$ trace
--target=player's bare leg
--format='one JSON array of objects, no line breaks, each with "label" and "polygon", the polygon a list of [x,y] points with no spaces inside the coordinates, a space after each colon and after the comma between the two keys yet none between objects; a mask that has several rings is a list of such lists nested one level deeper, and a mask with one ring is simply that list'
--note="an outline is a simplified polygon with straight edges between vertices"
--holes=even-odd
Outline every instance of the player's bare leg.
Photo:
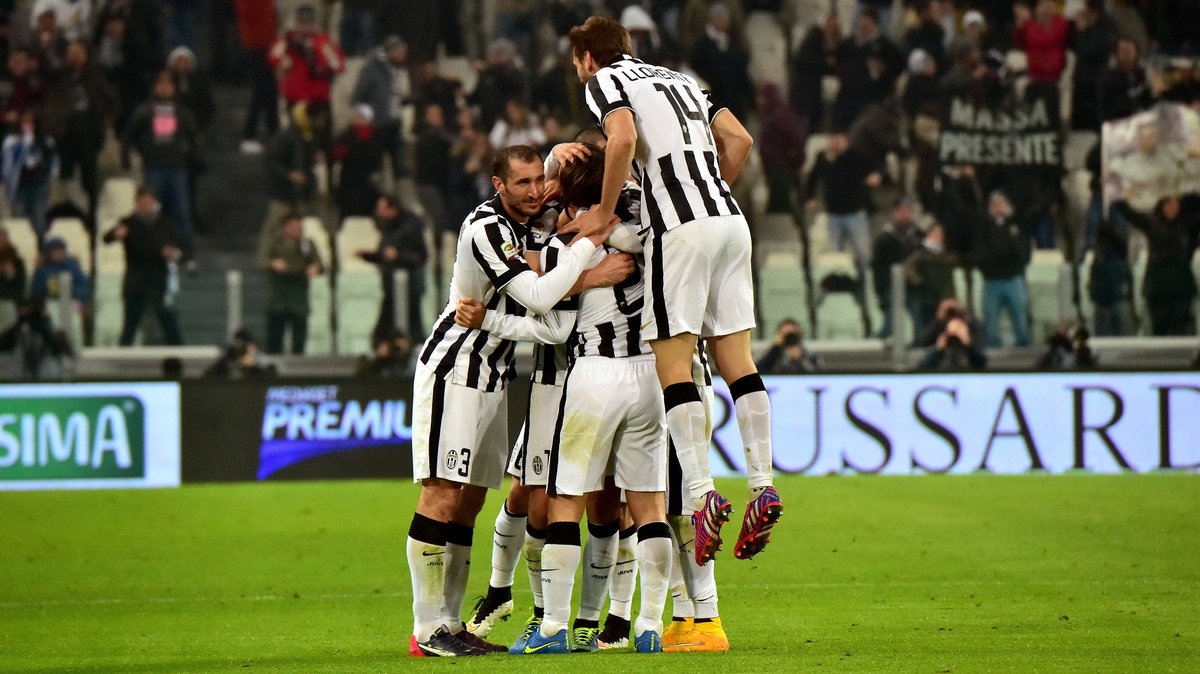
[{"label": "player's bare leg", "polygon": [[744,444],[750,494],[734,556],[740,559],[749,559],[762,550],[769,541],[771,530],[783,511],[783,506],[773,486],[770,401],[752,358],[749,330],[707,339],[708,350],[713,356],[718,372],[727,383],[735,405],[737,421]]},{"label": "player's bare leg", "polygon": [[732,505],[716,491],[711,476],[701,468],[700,458],[708,452],[707,415],[703,401],[692,375],[692,359],[697,339],[695,335],[685,333],[670,338],[650,342],[656,358],[656,368],[663,391],[667,423],[683,474],[686,488],[692,503],[697,532],[695,553],[698,565],[713,559],[721,547],[720,528],[731,517]]}]

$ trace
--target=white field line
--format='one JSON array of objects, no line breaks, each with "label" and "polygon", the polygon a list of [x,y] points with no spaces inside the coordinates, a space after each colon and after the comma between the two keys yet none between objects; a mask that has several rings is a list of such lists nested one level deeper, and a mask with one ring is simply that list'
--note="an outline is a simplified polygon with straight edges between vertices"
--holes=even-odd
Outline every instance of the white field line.
[{"label": "white field line", "polygon": [[[1169,579],[1130,579],[1126,580],[1096,580],[1090,581],[1056,580],[1028,581],[1022,580],[946,581],[842,582],[781,583],[752,584],[742,583],[721,583],[719,587],[727,589],[751,589],[758,592],[780,589],[818,589],[919,587],[934,589],[956,587],[1002,587],[1015,585],[1057,587],[1080,586],[1108,586],[1119,587],[1142,586],[1163,586],[1186,587],[1200,586],[1200,580]],[[298,598],[290,594],[211,597],[198,596],[162,597],[85,598],[62,600],[0,601],[0,608],[44,607],[59,606],[179,603],[221,603],[311,600],[321,601],[376,598],[391,599],[410,596],[410,593],[372,593],[300,594]]]}]

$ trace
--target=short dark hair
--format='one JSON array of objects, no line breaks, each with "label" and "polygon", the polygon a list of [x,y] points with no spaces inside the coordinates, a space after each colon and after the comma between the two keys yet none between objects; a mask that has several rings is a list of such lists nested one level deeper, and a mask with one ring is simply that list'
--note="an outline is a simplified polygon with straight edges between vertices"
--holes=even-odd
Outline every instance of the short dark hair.
[{"label": "short dark hair", "polygon": [[395,196],[388,194],[380,195],[379,199],[385,202],[390,209],[398,211],[401,210],[400,202]]},{"label": "short dark hair", "polygon": [[284,214],[279,221],[280,226],[288,222],[294,220],[303,222],[303,216],[299,212],[291,211]]},{"label": "short dark hair", "polygon": [[516,160],[522,162],[541,162],[542,158],[536,149],[527,145],[512,145],[496,151],[493,157],[492,166],[492,175],[506,182],[511,172],[511,160]]},{"label": "short dark hair", "polygon": [[881,23],[880,13],[873,7],[867,6],[869,7],[862,7],[858,16],[870,18],[877,26]]},{"label": "short dark hair", "polygon": [[607,140],[603,131],[598,126],[587,126],[577,132],[574,138],[574,142],[598,144]]},{"label": "short dark hair", "polygon": [[156,196],[152,190],[148,186],[144,185],[139,185],[135,192],[135,199],[145,196],[148,196],[156,198]]},{"label": "short dark hair", "polygon": [[574,56],[582,60],[584,53],[590,53],[597,65],[604,67],[616,61],[621,55],[632,52],[631,39],[628,31],[617,21],[608,17],[592,16],[583,24],[572,28],[569,35]]},{"label": "short dark hair", "polygon": [[605,166],[605,158],[604,151],[589,143],[584,143],[590,154],[582,159],[577,158],[563,164],[558,173],[561,192],[560,199],[565,206],[586,207],[599,203],[602,195]]}]

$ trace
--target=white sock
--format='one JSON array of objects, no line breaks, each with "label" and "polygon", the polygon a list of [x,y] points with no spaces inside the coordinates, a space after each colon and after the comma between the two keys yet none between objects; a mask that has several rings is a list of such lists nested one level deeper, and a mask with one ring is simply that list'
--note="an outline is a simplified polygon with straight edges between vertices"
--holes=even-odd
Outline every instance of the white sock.
[{"label": "white sock", "polygon": [[[683,520],[687,519],[690,526],[690,518],[675,516],[668,516],[668,522],[672,529],[676,554],[672,555],[670,590],[672,601],[672,618],[677,619],[694,617],[693,605],[688,591],[683,572],[683,564],[685,557],[693,542],[691,538],[681,538],[680,529]],[[691,535],[694,539],[694,528]]]},{"label": "white sock", "polygon": [[631,606],[638,574],[638,566],[636,546],[636,528],[632,527],[620,532],[614,571],[610,577],[609,592],[610,601],[609,614],[628,620],[632,616]]},{"label": "white sock", "polygon": [[444,616],[445,624],[452,633],[456,633],[463,629],[461,614],[469,573],[473,528],[449,522],[447,526],[447,539],[445,559],[444,604]]},{"label": "white sock", "polygon": [[589,537],[583,552],[584,559],[579,610],[576,617],[581,620],[598,621],[608,586],[610,575],[616,559],[618,543],[619,520],[606,525],[588,524]]},{"label": "white sock", "polygon": [[730,384],[730,390],[735,402],[736,416],[745,450],[748,480],[748,484],[753,493],[773,484],[771,434],[771,410],[769,397],[758,374],[750,374]]},{"label": "white sock", "polygon": [[542,556],[542,582],[545,607],[540,633],[545,637],[550,637],[567,628],[570,621],[570,611],[575,575],[579,565],[581,555],[579,525],[571,522],[554,522],[548,527],[546,543]]},{"label": "white sock", "polygon": [[413,603],[412,608],[414,620],[413,634],[419,642],[426,642],[435,630],[442,626],[443,618],[445,563],[445,524],[415,513],[406,543],[406,553],[413,593]]},{"label": "white sock", "polygon": [[546,529],[535,529],[527,525],[526,534],[523,550],[530,587],[533,597],[534,607],[539,608],[544,607],[542,590],[541,573],[543,551],[546,540]]},{"label": "white sock", "polygon": [[669,526],[664,522],[651,522],[638,528],[637,554],[641,581],[641,602],[638,615],[634,625],[634,635],[640,635],[649,629],[662,635],[662,616],[670,578],[671,556],[676,552]]},{"label": "white sock", "polygon": [[[690,516],[669,517],[670,523],[676,538],[680,543],[677,547],[676,562],[682,575],[687,594],[691,599],[692,617],[699,619],[718,617],[717,608],[717,596],[715,578],[715,561],[702,566],[695,564],[694,551],[695,528],[692,524]],[[676,617],[682,615],[675,612]]]},{"label": "white sock", "polygon": [[514,515],[509,512],[506,502],[495,519],[492,555],[492,573],[488,586],[499,588],[513,586],[516,566],[521,553],[527,519],[526,515]]},{"label": "white sock", "polygon": [[698,389],[693,382],[669,385],[664,391],[667,425],[674,444],[688,494],[695,501],[700,499],[708,492],[714,490],[713,480],[706,470],[701,469],[699,456],[708,452],[707,414]]}]

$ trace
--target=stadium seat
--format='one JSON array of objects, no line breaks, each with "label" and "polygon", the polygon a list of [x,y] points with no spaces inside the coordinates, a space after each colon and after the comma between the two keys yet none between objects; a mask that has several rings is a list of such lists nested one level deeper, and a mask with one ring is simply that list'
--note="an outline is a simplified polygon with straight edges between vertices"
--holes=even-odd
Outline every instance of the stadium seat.
[{"label": "stadium seat", "polygon": [[36,234],[28,220],[23,218],[9,218],[4,221],[4,225],[8,232],[10,240],[25,263],[27,270],[30,275],[35,267],[39,258],[39,253]]},{"label": "stadium seat", "polygon": [[1066,262],[1060,250],[1034,250],[1026,275],[1028,283],[1031,324],[1031,338],[1036,345],[1057,329],[1063,318],[1060,307],[1062,270]]},{"label": "stadium seat", "polygon": [[370,218],[346,218],[337,237],[338,268],[336,282],[336,304],[338,315],[337,350],[340,354],[366,353],[370,347],[370,335],[378,316],[382,293],[378,268],[373,264],[361,260],[355,253],[359,250],[376,250],[381,236]]},{"label": "stadium seat", "polygon": [[749,74],[754,83],[758,86],[768,82],[776,84],[782,91],[786,92],[787,84],[788,54],[787,41],[777,17],[770,12],[759,11],[751,13],[747,18],[745,28],[747,35],[751,35],[754,39],[748,40],[750,55]]},{"label": "stadium seat", "polygon": [[308,334],[305,350],[307,354],[332,354],[333,344],[331,325],[331,305],[332,297],[331,284],[333,264],[329,235],[321,221],[314,217],[305,217],[303,221],[303,236],[313,241],[315,247],[325,269],[325,273],[311,281],[309,289],[310,309],[308,324]]}]

